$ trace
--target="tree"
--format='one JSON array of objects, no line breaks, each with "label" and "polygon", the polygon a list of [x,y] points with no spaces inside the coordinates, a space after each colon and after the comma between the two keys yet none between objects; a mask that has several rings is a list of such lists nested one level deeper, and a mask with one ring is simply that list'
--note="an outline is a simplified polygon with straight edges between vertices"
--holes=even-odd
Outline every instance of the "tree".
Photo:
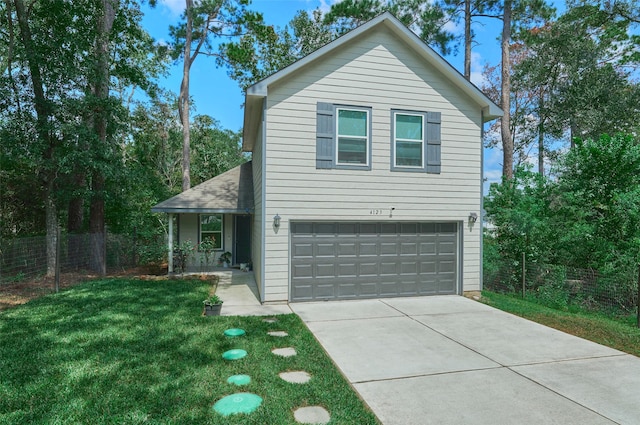
[{"label": "tree", "polygon": [[183,71],[178,102],[178,109],[183,130],[182,179],[182,191],[186,190],[191,187],[190,156],[190,83],[189,79],[191,67],[198,56],[202,54],[220,58],[221,54],[215,49],[214,41],[223,38],[236,38],[247,32],[254,31],[257,35],[265,32],[261,14],[247,10],[250,0],[205,0],[198,2],[191,0],[185,0],[185,10],[182,17],[183,21],[177,26],[170,27],[170,32],[173,38],[171,49],[175,59],[183,59]]},{"label": "tree", "polygon": [[518,68],[518,78],[529,87],[543,88],[545,93],[539,114],[546,117],[544,129],[555,137],[561,138],[567,135],[572,146],[576,137],[583,138],[597,138],[602,134],[637,131],[640,98],[638,85],[632,81],[631,73],[640,58],[637,51],[638,39],[632,35],[631,21],[597,5],[582,4],[571,8],[556,21],[519,35],[532,53]]}]

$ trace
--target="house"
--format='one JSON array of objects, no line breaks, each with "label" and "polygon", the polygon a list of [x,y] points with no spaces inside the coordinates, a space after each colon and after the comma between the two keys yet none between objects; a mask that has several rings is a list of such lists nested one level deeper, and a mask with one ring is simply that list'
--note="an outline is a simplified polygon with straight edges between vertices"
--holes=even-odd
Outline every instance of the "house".
[{"label": "house", "polygon": [[220,249],[233,251],[234,264],[250,258],[262,302],[329,300],[464,293],[482,288],[482,193],[482,124],[501,116],[503,111],[392,15],[385,13],[247,89],[242,150],[252,153],[252,161],[154,207],[154,211],[179,214],[179,240],[201,238],[212,232],[221,239]]}]

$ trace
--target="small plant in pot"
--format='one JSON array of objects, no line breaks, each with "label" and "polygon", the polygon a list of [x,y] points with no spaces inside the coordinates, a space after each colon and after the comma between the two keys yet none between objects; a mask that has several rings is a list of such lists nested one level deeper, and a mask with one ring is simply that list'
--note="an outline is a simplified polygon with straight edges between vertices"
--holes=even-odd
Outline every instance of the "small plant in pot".
[{"label": "small plant in pot", "polygon": [[223,302],[217,295],[212,295],[203,301],[204,307],[204,316],[215,316],[220,315],[221,309]]},{"label": "small plant in pot", "polygon": [[224,267],[229,267],[232,257],[232,253],[227,251],[221,254],[218,259],[219,263]]}]

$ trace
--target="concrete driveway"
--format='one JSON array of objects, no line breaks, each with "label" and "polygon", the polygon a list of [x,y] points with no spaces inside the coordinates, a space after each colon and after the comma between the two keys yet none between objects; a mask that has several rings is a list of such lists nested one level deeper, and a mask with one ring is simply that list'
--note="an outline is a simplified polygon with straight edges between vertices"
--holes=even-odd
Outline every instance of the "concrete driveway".
[{"label": "concrete driveway", "polygon": [[462,424],[640,424],[640,359],[636,357],[540,325],[459,296],[428,297],[290,304],[291,309],[302,318],[352,385],[385,425]]}]

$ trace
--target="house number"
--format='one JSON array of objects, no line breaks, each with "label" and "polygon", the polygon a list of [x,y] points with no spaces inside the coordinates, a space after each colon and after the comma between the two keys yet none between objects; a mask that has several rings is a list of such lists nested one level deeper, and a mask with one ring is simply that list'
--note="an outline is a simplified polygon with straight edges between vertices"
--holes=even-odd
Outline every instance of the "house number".
[{"label": "house number", "polygon": [[379,209],[371,209],[370,211],[370,215],[381,215],[383,214],[383,210]]}]

